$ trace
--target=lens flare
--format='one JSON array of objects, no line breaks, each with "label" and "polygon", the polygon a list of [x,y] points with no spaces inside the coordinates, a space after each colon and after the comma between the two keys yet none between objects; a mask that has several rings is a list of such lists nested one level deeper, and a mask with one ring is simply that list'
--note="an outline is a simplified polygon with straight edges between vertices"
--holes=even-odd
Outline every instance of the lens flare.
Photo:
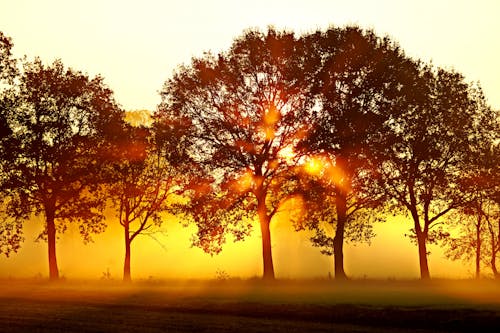
[{"label": "lens flare", "polygon": [[237,191],[242,192],[248,191],[248,190],[252,188],[254,182],[253,177],[253,173],[249,170],[247,170],[238,180],[236,186]]},{"label": "lens flare", "polygon": [[267,141],[270,141],[274,139],[276,135],[276,126],[280,119],[281,119],[281,115],[280,111],[276,109],[275,105],[271,105],[264,113],[262,120],[262,129],[264,136]]},{"label": "lens flare", "polygon": [[305,163],[304,168],[307,173],[314,176],[320,176],[320,175],[328,165],[324,165],[327,164],[325,160],[320,157],[316,156],[315,156],[308,158],[306,162]]},{"label": "lens flare", "polygon": [[347,176],[344,170],[331,161],[329,157],[322,155],[317,155],[308,157],[303,165],[304,171],[310,175],[321,178],[325,183],[333,184],[337,187],[348,191],[349,186]]}]

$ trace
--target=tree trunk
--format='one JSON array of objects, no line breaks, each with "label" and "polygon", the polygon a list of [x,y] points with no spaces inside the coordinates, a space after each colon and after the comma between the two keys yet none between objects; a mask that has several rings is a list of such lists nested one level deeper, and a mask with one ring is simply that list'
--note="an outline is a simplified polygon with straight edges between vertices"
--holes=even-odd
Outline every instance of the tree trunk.
[{"label": "tree trunk", "polygon": [[491,268],[495,279],[500,279],[500,275],[497,269],[496,264],[496,250],[495,252],[493,249],[492,254],[490,261]]},{"label": "tree trunk", "polygon": [[427,254],[426,243],[427,235],[423,232],[417,229],[416,233],[418,246],[419,258],[420,274],[421,280],[428,280],[430,279],[430,275],[429,271]]},{"label": "tree trunk", "polygon": [[476,226],[476,248],[475,269],[475,275],[476,279],[480,279],[480,271],[481,251],[481,215],[479,215],[478,220]]},{"label": "tree trunk", "polygon": [[412,198],[413,207],[410,211],[414,223],[414,227],[417,240],[418,252],[419,257],[420,279],[423,280],[430,280],[430,275],[429,271],[427,254],[426,243],[428,235],[428,228],[425,226],[423,232],[420,224],[420,220],[417,209],[415,207],[415,200],[413,195]]},{"label": "tree trunk", "polygon": [[124,262],[123,281],[126,282],[130,282],[131,280],[130,264],[131,256],[131,242],[129,230],[129,223],[127,220],[124,224],[125,254]]},{"label": "tree trunk", "polygon": [[337,219],[337,223],[336,230],[333,242],[334,256],[334,276],[336,280],[346,280],[347,276],[344,270],[344,262],[343,247],[344,237],[345,225],[347,221],[347,207],[346,196],[342,193],[338,193],[336,200]]},{"label": "tree trunk", "polygon": [[[491,265],[495,279],[500,279],[500,275],[496,267],[496,259],[498,252],[500,249],[500,218],[498,221],[498,232],[497,236],[498,236],[496,244],[493,241],[494,246],[492,250]],[[493,240],[495,237],[493,233],[492,238]]]},{"label": "tree trunk", "polygon": [[59,279],[59,274],[56,256],[56,238],[55,217],[55,213],[53,209],[46,209],[46,217],[47,237],[48,249],[49,271],[49,280],[55,280]]},{"label": "tree trunk", "polygon": [[263,279],[268,280],[274,280],[275,276],[272,255],[271,241],[270,226],[270,218],[267,213],[265,202],[265,195],[259,195],[258,200],[258,207],[257,207],[260,225],[261,229],[262,243],[263,267]]}]

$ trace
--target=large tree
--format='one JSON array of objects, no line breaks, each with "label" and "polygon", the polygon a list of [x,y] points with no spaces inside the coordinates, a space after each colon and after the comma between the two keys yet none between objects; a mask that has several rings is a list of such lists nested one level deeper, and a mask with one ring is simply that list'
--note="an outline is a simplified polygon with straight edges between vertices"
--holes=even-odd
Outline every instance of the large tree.
[{"label": "large tree", "polygon": [[427,66],[420,66],[417,83],[414,88],[399,97],[398,102],[402,112],[394,116],[390,124],[391,130],[388,136],[392,137],[392,143],[385,148],[386,158],[379,169],[378,183],[392,200],[394,207],[403,208],[412,218],[414,235],[418,248],[420,272],[421,279],[430,279],[427,244],[443,235],[439,228],[449,213],[458,208],[462,207],[473,199],[471,192],[464,190],[463,181],[469,169],[473,166],[470,162],[473,144],[481,130],[481,118],[490,111],[484,102],[481,91],[466,83],[460,74],[452,71],[431,68]]},{"label": "large tree", "polygon": [[399,111],[396,107],[396,99],[412,81],[414,63],[406,58],[398,46],[387,38],[380,38],[370,31],[364,31],[357,27],[344,28],[331,28],[326,31],[309,35],[304,38],[307,46],[309,66],[314,74],[312,78],[312,93],[315,97],[317,113],[313,121],[313,126],[300,145],[303,151],[325,165],[317,172],[323,179],[323,185],[329,188],[320,204],[324,206],[329,203],[336,207],[317,207],[310,218],[313,226],[322,221],[327,221],[335,230],[333,239],[324,236],[320,233],[314,242],[320,241],[325,245],[329,244],[333,247],[335,279],[345,279],[343,247],[346,227],[348,223],[353,224],[354,215],[381,205],[383,194],[371,185],[371,163],[377,163],[388,138],[385,134],[392,116]]},{"label": "large tree", "polygon": [[158,115],[185,119],[191,126],[189,135],[190,153],[204,171],[198,178],[212,180],[211,184],[196,183],[197,192],[191,203],[192,215],[199,226],[196,243],[207,251],[218,252],[229,230],[239,240],[247,233],[251,219],[258,217],[262,238],[263,277],[273,279],[275,275],[272,254],[270,225],[281,204],[290,194],[291,171],[298,158],[292,153],[295,145],[309,125],[310,113],[304,78],[308,72],[305,68],[301,45],[292,33],[270,30],[266,33],[249,31],[235,41],[229,51],[215,56],[208,54],[193,60],[190,66],[181,67],[164,85]]},{"label": "large tree", "polygon": [[49,277],[56,280],[59,275],[56,257],[56,243],[57,233],[65,230],[68,222],[78,222],[80,232],[86,241],[90,240],[91,235],[104,230],[102,211],[104,203],[100,196],[96,195],[99,185],[104,179],[101,172],[103,164],[110,155],[110,142],[118,136],[122,127],[122,112],[115,102],[110,89],[106,87],[101,77],[90,78],[81,72],[65,68],[60,60],[46,66],[38,58],[31,62],[26,62],[19,80],[19,84],[14,92],[16,103],[6,117],[11,133],[7,139],[12,157],[9,169],[4,175],[5,179],[3,189],[7,196],[6,210],[10,218],[20,221],[26,220],[35,215],[43,215],[45,224],[41,236],[48,244]]}]

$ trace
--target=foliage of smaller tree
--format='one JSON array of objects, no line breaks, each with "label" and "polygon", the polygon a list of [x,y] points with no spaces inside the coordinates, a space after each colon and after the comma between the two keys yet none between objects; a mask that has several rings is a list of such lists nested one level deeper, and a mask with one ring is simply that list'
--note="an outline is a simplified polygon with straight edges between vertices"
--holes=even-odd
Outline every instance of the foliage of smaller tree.
[{"label": "foliage of smaller tree", "polygon": [[[464,189],[473,195],[474,199],[465,206],[459,209],[457,213],[453,215],[455,228],[458,229],[458,234],[445,238],[444,245],[447,257],[453,260],[475,261],[475,276],[480,279],[482,266],[490,267],[494,278],[500,278],[497,267],[497,260],[500,255],[500,180],[498,176],[500,172],[500,147],[497,142],[500,138],[500,119],[491,113],[490,118],[483,117],[481,124],[483,130],[480,137],[475,146],[474,152],[471,156],[471,162],[475,166],[463,174],[465,185]],[[453,227],[450,231],[453,235]]]},{"label": "foliage of smaller tree", "polygon": [[122,140],[119,144],[115,153],[115,161],[112,166],[112,182],[109,186],[109,197],[116,211],[119,222],[124,229],[124,239],[125,251],[123,277],[124,281],[131,281],[131,245],[138,235],[147,235],[155,239],[167,211],[175,204],[176,197],[181,194],[186,185],[186,175],[190,173],[187,167],[189,160],[177,143],[181,141],[182,131],[180,126],[168,126],[164,120],[161,124],[157,123],[155,128],[127,126],[125,127]]}]

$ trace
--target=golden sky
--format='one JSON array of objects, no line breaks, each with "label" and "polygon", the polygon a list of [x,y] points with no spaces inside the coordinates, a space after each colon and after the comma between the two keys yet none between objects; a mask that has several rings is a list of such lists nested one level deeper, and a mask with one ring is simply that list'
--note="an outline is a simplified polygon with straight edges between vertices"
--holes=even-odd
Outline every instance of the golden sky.
[{"label": "golden sky", "polygon": [[[480,81],[486,96],[493,107],[500,110],[500,0],[426,0],[412,1],[388,0],[384,1],[290,0],[279,1],[261,0],[246,1],[226,0],[125,1],[97,0],[0,0],[0,31],[13,38],[15,56],[41,57],[46,62],[60,57],[65,64],[93,75],[100,73],[114,92],[119,103],[127,110],[140,109],[154,110],[159,102],[158,90],[177,66],[206,51],[216,52],[227,49],[234,38],[248,28],[265,28],[270,25],[302,33],[334,25],[356,24],[373,29],[380,35],[388,35],[398,42],[408,54],[463,73],[469,81]],[[260,240],[257,229],[253,236],[245,242],[227,246],[221,255],[213,258],[190,246],[190,230],[183,229],[174,220],[166,224],[167,236],[159,236],[164,248],[148,237],[138,238],[132,245],[132,276],[141,278],[154,277],[215,277],[216,270],[223,270],[231,276],[257,276],[261,274]],[[417,251],[403,235],[412,226],[401,218],[392,219],[376,227],[377,237],[370,245],[347,246],[345,260],[347,274],[358,277],[419,277]],[[63,276],[98,278],[108,269],[114,278],[121,278],[123,256],[122,233],[115,223],[111,223],[108,232],[95,237],[96,243],[85,246],[79,239],[77,229],[71,229],[58,241],[59,267]],[[272,225],[273,252],[277,277],[326,277],[332,269],[331,259],[319,254],[318,250],[310,246],[305,234],[292,232],[285,217]],[[32,242],[42,223],[27,223],[27,240],[20,252],[7,259],[0,257],[0,276],[31,276],[47,274],[46,244]],[[446,277],[470,275],[473,268],[443,260],[439,249],[431,248],[430,267],[431,275]]]},{"label": "golden sky", "polygon": [[225,0],[148,0],[134,1],[112,0],[0,0],[0,30],[14,39],[16,55],[41,56],[46,62],[59,57],[66,64],[93,74],[101,73],[114,91],[119,102],[127,109],[154,109],[159,101],[158,90],[176,67],[207,50],[215,52],[227,49],[234,38],[250,27],[266,28],[269,24],[301,33],[333,25],[358,24],[363,27],[372,28],[380,35],[388,35],[401,44],[408,54],[462,72],[471,81],[480,81],[490,102],[495,108],[500,109],[500,67],[498,61],[500,54],[500,0],[380,0],[376,1],[366,0],[257,0],[247,1]]}]

